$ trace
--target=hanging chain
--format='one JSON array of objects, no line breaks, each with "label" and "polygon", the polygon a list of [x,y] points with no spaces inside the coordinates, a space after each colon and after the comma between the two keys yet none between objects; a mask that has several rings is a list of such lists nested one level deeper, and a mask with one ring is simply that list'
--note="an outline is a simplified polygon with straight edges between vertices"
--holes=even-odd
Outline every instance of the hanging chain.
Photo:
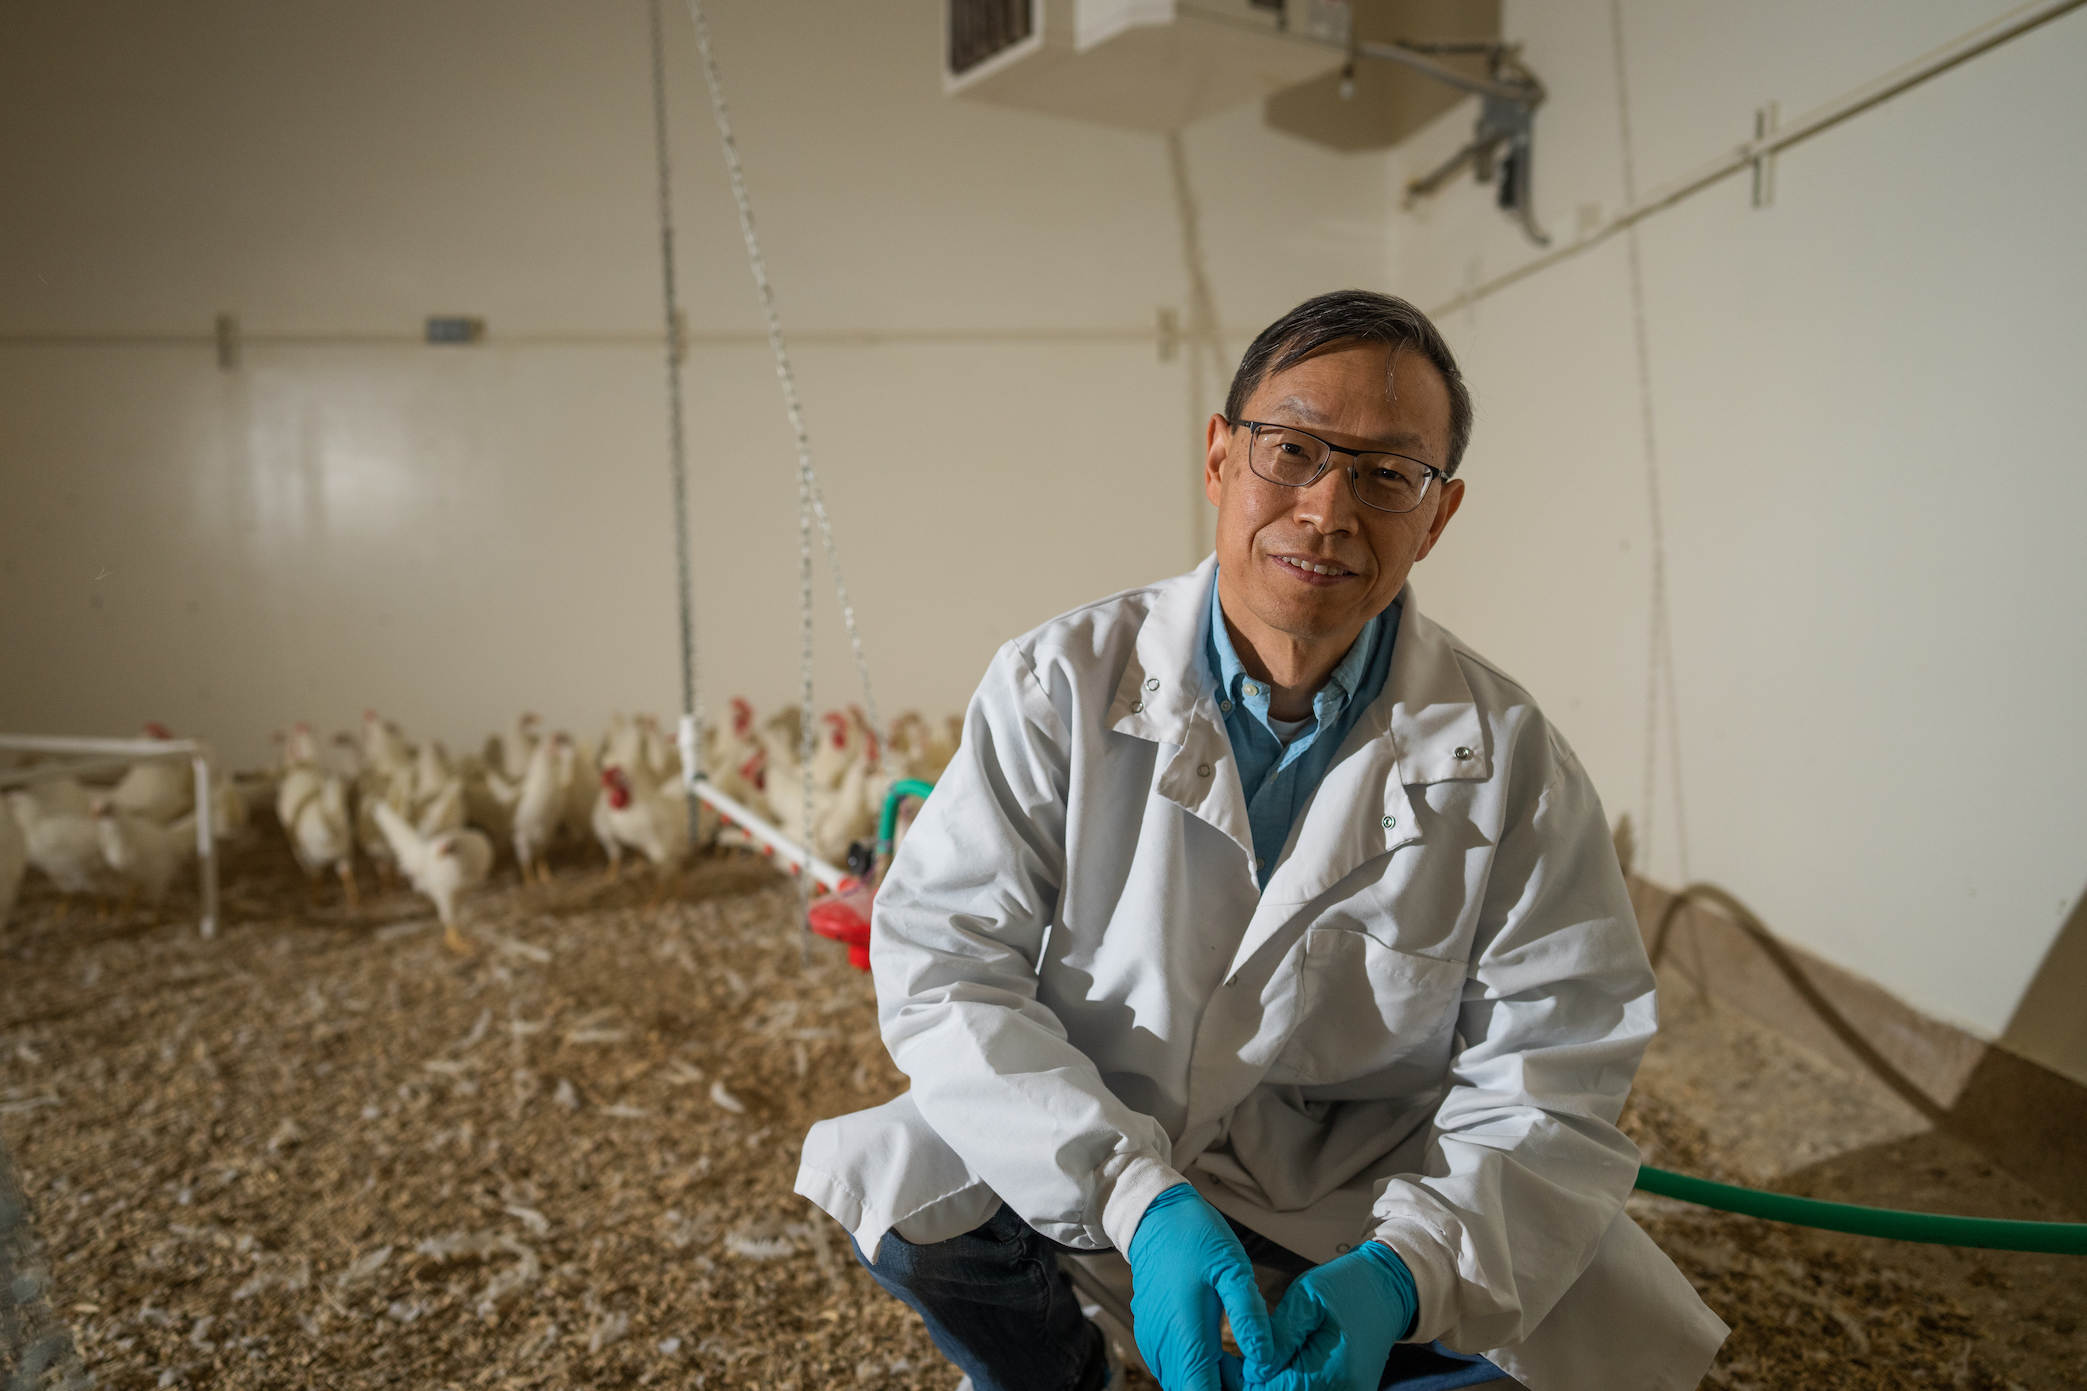
[{"label": "hanging chain", "polygon": [[[800,730],[799,747],[801,806],[799,885],[800,920],[806,922],[813,890],[810,860],[813,852],[813,760],[816,736],[813,706],[813,630],[811,528],[816,514],[825,534],[829,563],[838,588],[841,581],[829,528],[825,527],[808,436],[772,290],[756,234],[750,200],[700,0],[688,2],[752,272],[765,317],[769,339],[797,447],[800,619]],[[868,708],[874,721],[874,704],[851,608],[842,590],[842,605]]]},{"label": "hanging chain", "polygon": [[691,836],[696,831],[699,812],[693,782],[701,773],[703,714],[697,671],[681,362],[682,338],[676,285],[667,117],[663,30],[660,0],[649,0],[651,55],[668,400],[669,457],[675,527],[683,726],[679,741],[684,762],[683,781]]},{"label": "hanging chain", "polygon": [[[801,505],[806,504],[817,524],[848,637],[870,729],[880,743],[888,745],[872,687],[865,652],[812,457],[808,433],[764,257],[758,241],[749,194],[700,0],[688,0],[752,273],[756,285],[799,459]],[[805,713],[808,722],[811,715],[807,688]]]}]

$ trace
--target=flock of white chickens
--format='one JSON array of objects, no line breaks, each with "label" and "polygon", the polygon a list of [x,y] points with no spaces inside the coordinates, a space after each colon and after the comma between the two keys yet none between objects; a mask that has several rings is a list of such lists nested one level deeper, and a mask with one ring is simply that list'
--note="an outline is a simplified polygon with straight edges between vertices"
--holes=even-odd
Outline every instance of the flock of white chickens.
[{"label": "flock of white chickens", "polygon": [[[502,847],[510,847],[525,882],[549,881],[549,851],[561,844],[599,844],[615,877],[627,852],[639,854],[655,869],[662,894],[692,847],[716,840],[720,828],[706,807],[691,829],[679,751],[652,717],[615,715],[598,743],[541,729],[539,718],[526,712],[474,754],[454,759],[438,739],[412,744],[397,725],[369,711],[358,734],[339,733],[323,746],[304,722],[282,737],[281,764],[253,791],[223,779],[212,795],[212,830],[221,839],[238,840],[247,828],[250,795],[272,783],[276,816],[307,876],[337,875],[350,908],[357,905],[356,861],[368,859],[384,883],[401,874],[434,904],[453,950],[470,950],[456,923],[459,897],[488,878]],[[154,760],[134,764],[113,787],[92,790],[69,778],[53,778],[7,794],[8,815],[0,816],[0,924],[4,926],[26,866],[46,874],[65,896],[142,898],[156,908],[195,849],[194,784],[184,761]],[[810,764],[812,850],[824,860],[843,861],[852,842],[873,836],[885,794],[901,778],[935,782],[956,750],[961,722],[951,716],[938,731],[913,712],[893,722],[887,747],[858,709],[822,715]],[[805,817],[802,713],[794,706],[758,723],[751,704],[735,698],[729,724],[707,728],[701,758],[713,784],[797,841]]]}]

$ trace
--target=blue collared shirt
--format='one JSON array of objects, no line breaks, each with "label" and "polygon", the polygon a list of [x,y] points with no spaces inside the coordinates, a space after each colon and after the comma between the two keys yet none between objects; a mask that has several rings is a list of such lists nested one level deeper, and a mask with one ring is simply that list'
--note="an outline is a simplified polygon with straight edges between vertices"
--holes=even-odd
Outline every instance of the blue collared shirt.
[{"label": "blue collared shirt", "polygon": [[1313,795],[1357,719],[1381,694],[1388,672],[1401,615],[1396,600],[1370,621],[1313,699],[1312,715],[1286,745],[1269,721],[1271,687],[1244,671],[1223,619],[1214,573],[1210,591],[1206,660],[1213,677],[1248,807],[1258,884],[1265,888],[1299,812]]}]

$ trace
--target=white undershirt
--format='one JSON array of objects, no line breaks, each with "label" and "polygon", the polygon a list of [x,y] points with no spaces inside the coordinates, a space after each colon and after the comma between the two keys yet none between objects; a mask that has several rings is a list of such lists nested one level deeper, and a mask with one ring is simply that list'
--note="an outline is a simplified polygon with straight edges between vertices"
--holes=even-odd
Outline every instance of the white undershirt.
[{"label": "white undershirt", "polygon": [[1280,720],[1270,716],[1267,722],[1272,730],[1286,747],[1305,731],[1306,727],[1313,723],[1314,717],[1309,716],[1303,719],[1292,721]]}]

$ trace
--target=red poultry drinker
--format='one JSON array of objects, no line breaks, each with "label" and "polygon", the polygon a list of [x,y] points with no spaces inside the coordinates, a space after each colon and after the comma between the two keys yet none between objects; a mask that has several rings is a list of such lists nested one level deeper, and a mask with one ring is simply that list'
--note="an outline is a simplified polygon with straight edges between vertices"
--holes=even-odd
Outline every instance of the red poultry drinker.
[{"label": "red poultry drinker", "polygon": [[891,862],[896,838],[901,831],[900,821],[901,803],[910,800],[924,800],[932,790],[932,784],[910,778],[896,783],[887,796],[880,819],[877,843],[863,874],[842,879],[835,893],[810,906],[806,920],[814,933],[847,946],[850,965],[865,972],[870,969],[869,947],[872,908],[876,891]]}]

